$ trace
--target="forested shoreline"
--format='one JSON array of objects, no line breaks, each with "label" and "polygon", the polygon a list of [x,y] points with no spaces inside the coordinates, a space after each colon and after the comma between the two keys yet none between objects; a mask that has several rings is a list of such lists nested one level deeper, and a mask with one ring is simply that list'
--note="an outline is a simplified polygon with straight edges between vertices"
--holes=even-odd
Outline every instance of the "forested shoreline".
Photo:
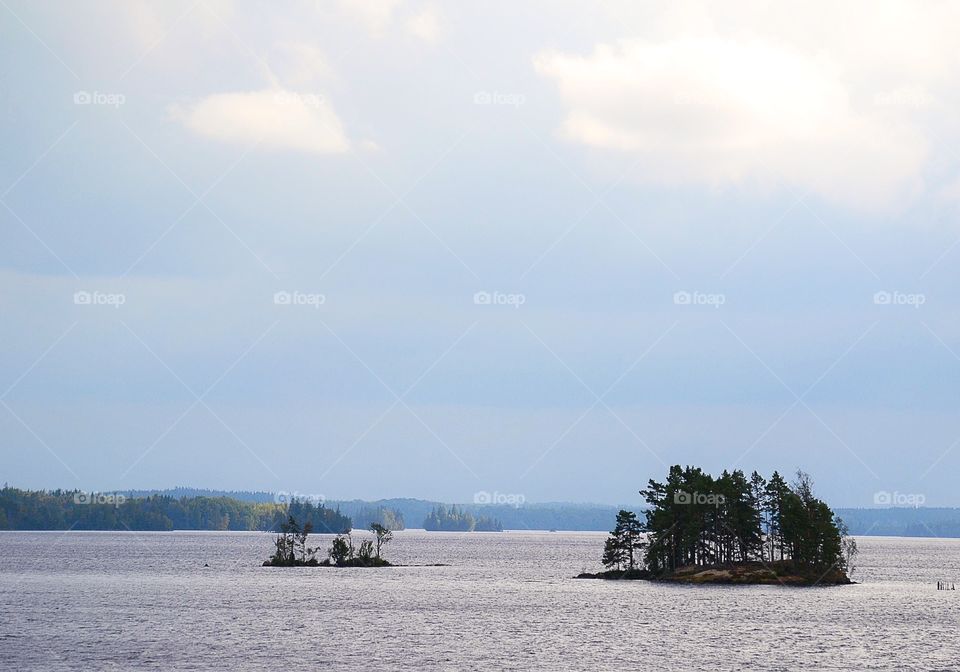
[{"label": "forested shoreline", "polygon": [[315,532],[340,533],[350,531],[352,520],[338,511],[306,500],[293,499],[287,504],[242,501],[227,497],[173,497],[165,495],[152,495],[144,497],[130,497],[117,493],[107,495],[66,490],[34,491],[5,487],[0,490],[0,530],[117,530],[150,531],[191,530],[278,531],[291,514],[304,523],[309,522]]},{"label": "forested shoreline", "polygon": [[[0,497],[0,530],[69,529],[80,518],[77,529],[125,529],[118,521],[125,523],[132,529],[257,530],[271,524],[270,531],[276,531],[279,519],[275,516],[264,524],[265,512],[292,497],[284,493],[218,490],[179,487],[166,490],[130,490],[121,492],[127,505],[131,500],[159,497],[180,502],[185,499],[198,502],[180,504],[172,508],[174,515],[167,515],[168,505],[145,507],[131,520],[132,512],[116,517],[108,511],[85,511],[77,515],[64,503],[37,505],[22,500],[39,494],[74,493],[70,490],[34,491],[10,487],[7,498]],[[619,509],[631,510],[641,516],[645,506],[638,504],[617,506],[596,504],[550,503],[526,503],[522,505],[457,505],[460,510],[494,519],[507,530],[610,531]],[[851,535],[864,536],[936,537],[960,538],[960,508],[915,507],[833,508],[847,524]],[[450,507],[435,501],[406,498],[371,500],[327,500],[324,507],[350,519],[354,528],[366,529],[370,523],[377,522],[393,530],[422,526],[422,521],[440,506]],[[249,508],[249,504],[263,504],[263,509]],[[50,511],[51,507],[64,509],[60,514]],[[318,497],[304,496],[307,500],[320,501]],[[222,527],[225,515],[229,520],[227,527]],[[159,518],[149,514],[157,512],[161,514]],[[174,526],[168,528],[165,518]]]}]

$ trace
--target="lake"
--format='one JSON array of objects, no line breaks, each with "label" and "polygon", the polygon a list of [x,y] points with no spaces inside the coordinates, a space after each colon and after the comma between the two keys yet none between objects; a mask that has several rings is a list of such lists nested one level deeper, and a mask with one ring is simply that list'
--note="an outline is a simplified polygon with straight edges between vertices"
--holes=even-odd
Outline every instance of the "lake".
[{"label": "lake", "polygon": [[[399,567],[372,569],[264,568],[259,565],[271,553],[273,535],[262,533],[0,532],[0,670],[703,670],[960,670],[960,591],[936,591],[937,580],[960,581],[960,540],[868,537],[858,539],[861,551],[853,577],[860,585],[816,588],[693,586],[571,579],[580,571],[598,571],[604,533],[433,533],[411,530],[396,533],[385,554],[393,563],[449,563],[447,567]],[[330,536],[313,535],[313,543],[328,547]]]}]

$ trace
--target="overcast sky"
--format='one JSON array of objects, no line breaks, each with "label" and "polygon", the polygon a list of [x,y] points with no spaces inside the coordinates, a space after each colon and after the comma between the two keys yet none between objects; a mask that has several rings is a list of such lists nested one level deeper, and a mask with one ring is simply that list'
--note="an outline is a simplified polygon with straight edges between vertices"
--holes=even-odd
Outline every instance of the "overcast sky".
[{"label": "overcast sky", "polygon": [[407,496],[471,502],[478,491],[523,495],[529,501],[637,502],[637,490],[674,463],[812,474],[821,495],[836,505],[871,506],[887,493],[923,495],[926,505],[960,506],[956,477],[960,459],[960,332],[957,267],[960,262],[960,51],[956,50],[957,3],[837,3],[431,2],[47,2],[2,0],[0,21],[0,478],[14,485],[104,490],[175,486],[279,490],[337,498]]}]

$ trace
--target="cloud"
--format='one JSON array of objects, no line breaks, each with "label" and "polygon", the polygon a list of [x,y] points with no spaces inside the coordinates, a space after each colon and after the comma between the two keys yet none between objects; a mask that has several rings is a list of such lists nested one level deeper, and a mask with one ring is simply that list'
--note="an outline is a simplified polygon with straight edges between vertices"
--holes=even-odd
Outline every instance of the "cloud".
[{"label": "cloud", "polygon": [[409,33],[425,42],[432,43],[436,42],[440,34],[440,23],[439,18],[436,12],[428,9],[408,19],[406,26]]},{"label": "cloud", "polygon": [[588,57],[548,51],[534,59],[537,72],[554,80],[567,107],[562,133],[568,139],[594,148],[626,153],[640,158],[639,174],[643,180],[665,183],[698,183],[721,187],[751,181],[775,183],[783,180],[801,192],[811,191],[829,199],[857,207],[872,208],[914,191],[928,147],[924,138],[903,116],[870,102],[859,108],[838,64],[827,58],[811,55],[781,43],[755,39],[729,39],[711,36],[679,38],[657,42],[638,39],[598,45]]},{"label": "cloud", "polygon": [[378,35],[383,32],[391,21],[394,11],[400,4],[400,0],[341,0],[340,5],[341,11],[354,18],[364,25],[369,32]]},{"label": "cloud", "polygon": [[261,147],[279,151],[288,150],[322,154],[341,153],[351,148],[339,119],[330,104],[318,94],[302,94],[282,89],[268,89],[259,91],[213,94],[188,107],[175,106],[170,110],[172,116],[193,132],[201,136],[226,143],[248,145],[259,142]]},{"label": "cloud", "polygon": [[279,66],[273,69],[279,71],[283,81],[287,86],[300,87],[314,84],[319,80],[330,80],[335,78],[335,72],[320,48],[309,43],[284,41],[276,45],[278,56]]}]

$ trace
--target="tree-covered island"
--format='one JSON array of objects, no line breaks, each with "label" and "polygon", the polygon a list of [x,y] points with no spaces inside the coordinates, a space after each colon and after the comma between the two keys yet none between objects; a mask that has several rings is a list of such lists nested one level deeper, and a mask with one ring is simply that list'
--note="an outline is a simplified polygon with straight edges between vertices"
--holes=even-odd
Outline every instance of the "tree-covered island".
[{"label": "tree-covered island", "polygon": [[502,532],[503,528],[500,521],[487,516],[479,515],[477,516],[455,505],[448,508],[442,505],[434,508],[423,521],[423,528],[428,531],[459,531],[464,532],[481,531],[491,531]]},{"label": "tree-covered island", "polygon": [[382,555],[383,548],[393,537],[392,531],[378,523],[371,523],[370,530],[374,535],[374,539],[368,539],[355,546],[352,535],[348,532],[339,534],[335,537],[325,559],[321,561],[315,557],[320,548],[307,546],[309,536],[314,529],[310,520],[302,525],[291,515],[286,522],[281,525],[280,531],[275,540],[275,552],[268,560],[264,561],[263,566],[282,567],[332,567],[383,567],[392,565]]},{"label": "tree-covered island", "polygon": [[633,512],[620,510],[614,528],[604,546],[602,562],[609,570],[596,574],[583,573],[576,578],[643,579],[697,583],[816,585],[850,583],[848,576],[857,549],[844,524],[823,501],[815,498],[810,476],[798,470],[795,481],[788,485],[776,470],[768,481],[754,471],[748,479],[742,471],[724,472],[717,479],[695,467],[671,466],[666,482],[649,481],[648,487],[640,492],[648,506],[640,518]]}]

